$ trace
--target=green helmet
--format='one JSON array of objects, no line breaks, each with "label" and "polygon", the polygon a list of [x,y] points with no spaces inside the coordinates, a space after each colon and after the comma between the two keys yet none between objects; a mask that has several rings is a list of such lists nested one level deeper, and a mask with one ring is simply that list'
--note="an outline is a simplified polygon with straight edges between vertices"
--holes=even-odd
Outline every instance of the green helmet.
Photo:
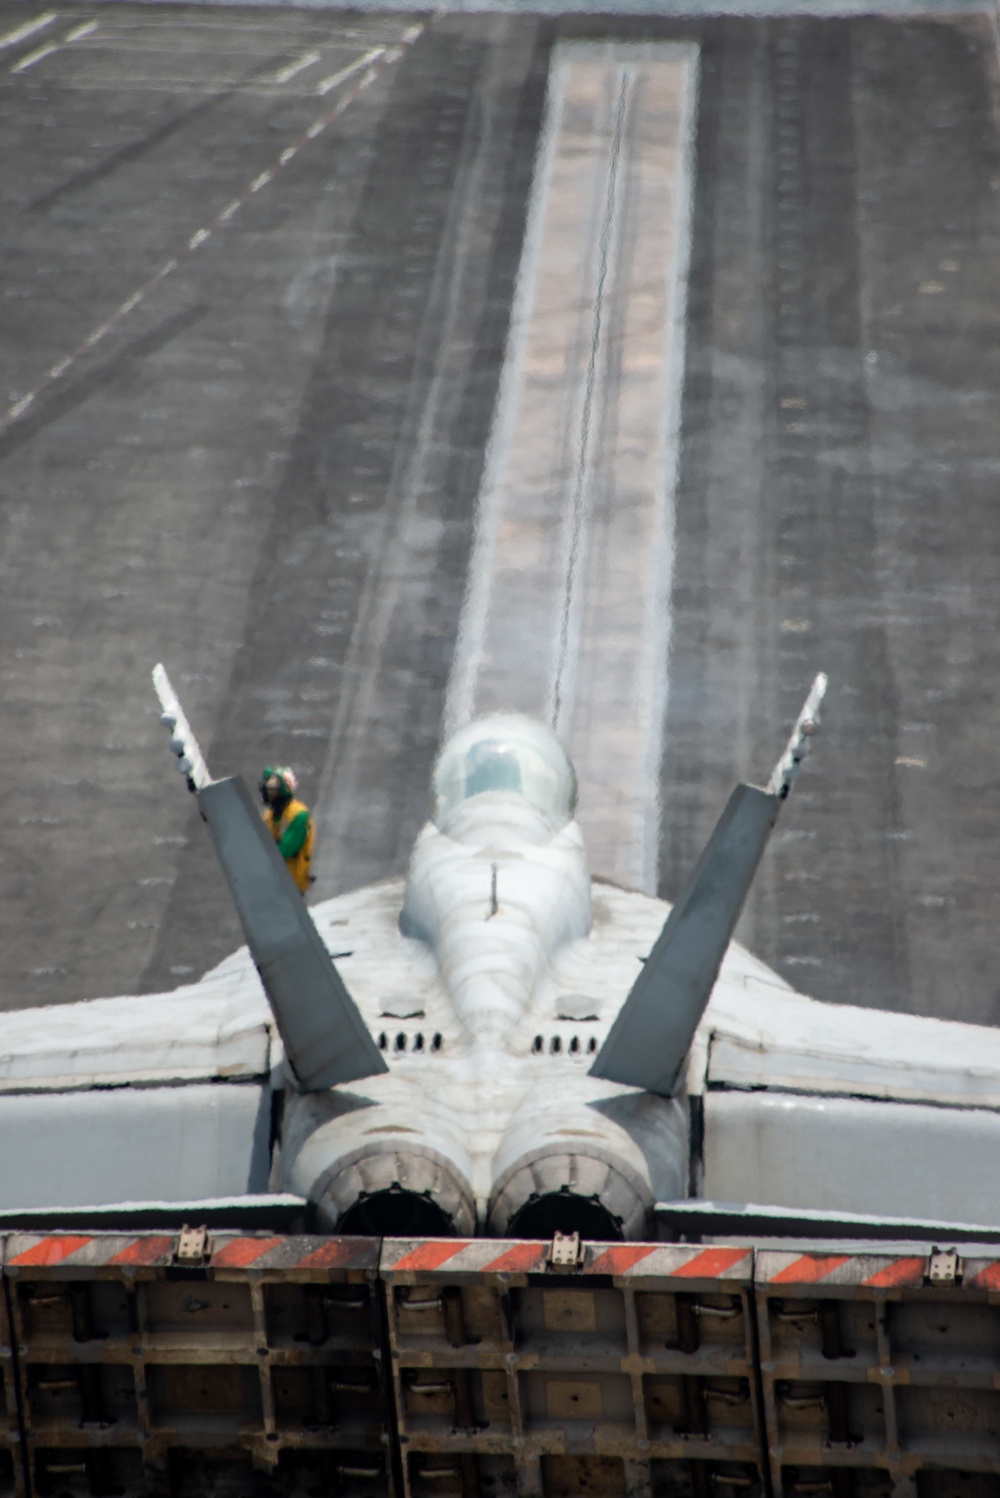
[{"label": "green helmet", "polygon": [[262,771],[259,786],[261,796],[265,805],[291,800],[297,789],[297,779],[291,768],[266,766]]}]

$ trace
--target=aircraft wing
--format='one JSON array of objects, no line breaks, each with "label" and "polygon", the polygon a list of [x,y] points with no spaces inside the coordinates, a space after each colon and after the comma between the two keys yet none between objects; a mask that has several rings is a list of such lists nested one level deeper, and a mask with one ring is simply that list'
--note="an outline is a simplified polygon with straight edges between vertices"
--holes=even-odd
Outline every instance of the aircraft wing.
[{"label": "aircraft wing", "polygon": [[[865,1214],[886,1222],[891,1218],[1000,1225],[1000,1029],[825,1002],[800,994],[737,942],[730,942],[677,1087],[689,1118],[690,1188],[695,1196],[726,1203],[757,1203],[776,1210]],[[594,927],[584,950],[568,952],[559,967],[548,1020],[537,1026],[544,1049],[578,1054],[581,1071],[587,1054],[597,1054],[614,1023],[619,1000],[645,971],[641,956],[651,950],[665,922],[663,902],[594,881]]]},{"label": "aircraft wing", "polygon": [[810,1000],[753,979],[743,984],[717,984],[687,1066],[687,1092],[697,1125],[692,1175],[703,1195],[715,1199],[966,1222],[1000,1222],[1000,1033],[992,1028]]},{"label": "aircraft wing", "polygon": [[245,948],[197,983],[169,993],[98,1000],[0,1014],[0,1209],[93,1206],[111,1202],[188,1201],[265,1191],[269,1183],[272,1100],[271,1074],[280,1052],[271,1015]]}]

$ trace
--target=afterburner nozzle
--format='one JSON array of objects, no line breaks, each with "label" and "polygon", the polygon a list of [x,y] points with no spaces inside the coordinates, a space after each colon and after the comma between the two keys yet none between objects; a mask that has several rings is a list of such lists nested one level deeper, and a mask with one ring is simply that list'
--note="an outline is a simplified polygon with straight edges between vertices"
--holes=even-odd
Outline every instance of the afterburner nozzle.
[{"label": "afterburner nozzle", "polygon": [[501,1142],[494,1163],[495,1174],[488,1212],[487,1233],[499,1237],[551,1238],[557,1231],[595,1240],[641,1239],[649,1235],[654,1202],[686,1189],[687,1152],[685,1115],[680,1105],[641,1095],[607,1095],[607,1090],[579,1079],[577,1097],[560,1095],[547,1101],[532,1093],[513,1118]]},{"label": "afterburner nozzle", "polygon": [[[476,1230],[476,1203],[471,1185],[472,1163],[460,1124],[442,1107],[414,1092],[397,1074],[368,1082],[364,1095],[369,1106],[358,1108],[358,1094],[332,1094],[318,1106],[307,1097],[290,1097],[285,1125],[286,1155],[284,1178],[289,1187],[315,1202],[319,1220],[328,1231],[375,1236],[471,1236]],[[297,1136],[306,1136],[297,1147]]]}]

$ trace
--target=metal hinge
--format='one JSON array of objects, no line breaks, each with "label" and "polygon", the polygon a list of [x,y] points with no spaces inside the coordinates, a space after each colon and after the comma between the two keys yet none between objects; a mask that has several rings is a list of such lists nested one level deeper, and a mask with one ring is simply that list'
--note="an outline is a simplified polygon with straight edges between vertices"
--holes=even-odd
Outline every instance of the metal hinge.
[{"label": "metal hinge", "polygon": [[176,1263],[201,1263],[210,1256],[209,1234],[206,1226],[194,1228],[184,1224],[178,1235],[173,1257]]},{"label": "metal hinge", "polygon": [[929,1283],[955,1283],[962,1278],[964,1266],[960,1257],[955,1249],[941,1250],[935,1247],[928,1256],[925,1278]]},{"label": "metal hinge", "polygon": [[578,1233],[566,1234],[556,1232],[549,1247],[546,1257],[547,1264],[554,1269],[560,1268],[577,1269],[584,1261],[584,1249]]}]

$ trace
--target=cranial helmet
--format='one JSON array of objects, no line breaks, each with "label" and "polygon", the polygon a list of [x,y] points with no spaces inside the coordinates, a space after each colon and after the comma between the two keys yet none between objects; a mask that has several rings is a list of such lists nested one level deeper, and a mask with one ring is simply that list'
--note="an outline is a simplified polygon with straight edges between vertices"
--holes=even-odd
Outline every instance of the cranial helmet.
[{"label": "cranial helmet", "polygon": [[265,805],[290,800],[297,789],[297,778],[290,767],[275,767],[267,766],[262,771],[260,781],[260,792]]}]

